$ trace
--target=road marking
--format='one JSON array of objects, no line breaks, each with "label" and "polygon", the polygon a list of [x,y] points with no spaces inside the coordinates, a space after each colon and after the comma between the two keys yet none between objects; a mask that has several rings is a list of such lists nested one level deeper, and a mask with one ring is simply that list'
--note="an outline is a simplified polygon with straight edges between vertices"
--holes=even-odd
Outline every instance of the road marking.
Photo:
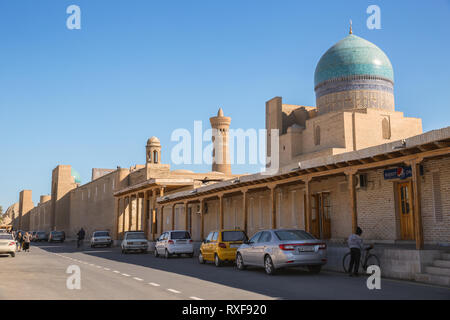
[{"label": "road marking", "polygon": [[123,276],[130,277],[130,275],[123,273],[122,274]]},{"label": "road marking", "polygon": [[180,293],[182,292],[172,289],[167,289],[168,291],[179,294]]},{"label": "road marking", "polygon": [[103,268],[100,266],[95,266],[98,268]]},{"label": "road marking", "polygon": [[143,279],[136,277],[134,277],[132,278],[138,281],[143,281]]},{"label": "road marking", "polygon": [[156,287],[159,287],[160,285],[156,283],[151,282],[148,284]]},{"label": "road marking", "polygon": [[104,270],[109,271],[111,270],[108,268],[104,268]]},{"label": "road marking", "polygon": [[88,264],[91,266],[96,266],[93,264]]},{"label": "road marking", "polygon": [[191,296],[190,299],[197,300],[203,300],[203,299],[193,296]]},{"label": "road marking", "polygon": [[112,272],[116,273],[120,273],[120,271],[115,270]]}]

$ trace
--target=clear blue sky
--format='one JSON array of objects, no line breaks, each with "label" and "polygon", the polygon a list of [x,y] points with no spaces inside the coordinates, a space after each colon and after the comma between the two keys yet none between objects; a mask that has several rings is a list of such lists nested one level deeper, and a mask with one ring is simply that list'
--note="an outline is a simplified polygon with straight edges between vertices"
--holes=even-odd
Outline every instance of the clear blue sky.
[{"label": "clear blue sky", "polygon": [[[147,138],[154,135],[159,137],[163,146],[163,161],[167,163],[173,143],[170,139],[171,132],[177,128],[192,129],[194,120],[202,120],[209,125],[209,119],[221,105],[232,120],[232,128],[265,128],[265,100],[281,95],[286,103],[315,105],[313,78],[315,67],[322,54],[332,45],[347,35],[349,18],[353,20],[354,33],[376,44],[386,52],[394,67],[396,108],[409,116],[422,118],[424,131],[450,126],[450,25],[450,1],[361,1],[239,0],[171,0],[163,1],[141,0],[70,0],[3,0],[0,4],[0,202],[4,209],[18,200],[19,190],[33,189],[33,200],[37,203],[40,195],[50,193],[51,170],[59,164],[70,164],[81,174],[83,183],[89,182],[92,167],[111,168],[145,163],[145,145]],[[80,5],[82,12],[82,30],[66,29],[66,8],[72,4]],[[372,3],[381,7],[382,30],[368,30],[366,26],[366,9]],[[257,166],[233,167],[236,173],[257,171]],[[208,171],[210,166],[192,166],[185,169]]]}]

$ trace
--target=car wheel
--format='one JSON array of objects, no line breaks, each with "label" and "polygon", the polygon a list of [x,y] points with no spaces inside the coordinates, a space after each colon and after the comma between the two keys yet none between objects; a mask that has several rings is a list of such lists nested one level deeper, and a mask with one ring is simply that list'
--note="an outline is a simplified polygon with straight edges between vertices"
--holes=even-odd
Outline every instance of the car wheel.
[{"label": "car wheel", "polygon": [[165,259],[169,259],[170,256],[168,251],[166,248],[164,256]]},{"label": "car wheel", "polygon": [[308,266],[308,269],[310,273],[316,274],[320,273],[322,266],[320,265],[312,265]]},{"label": "car wheel", "polygon": [[154,255],[156,258],[159,257],[159,254],[156,248],[154,250]]},{"label": "car wheel", "polygon": [[189,259],[190,258],[193,258],[194,254],[195,253],[192,253],[188,254]]},{"label": "car wheel", "polygon": [[126,254],[126,250],[122,248],[122,254]]},{"label": "car wheel", "polygon": [[201,252],[200,251],[198,258],[199,263],[201,264],[205,264],[205,261]]},{"label": "car wheel", "polygon": [[15,255],[15,252],[11,252],[10,254],[12,258],[13,257],[14,259]]},{"label": "car wheel", "polygon": [[245,270],[246,268],[246,267],[244,263],[243,259],[240,253],[238,253],[236,259],[236,263],[238,271],[239,270]]},{"label": "car wheel", "polygon": [[222,262],[220,258],[219,258],[217,254],[215,254],[214,261],[216,267],[220,267],[222,266]]},{"label": "car wheel", "polygon": [[265,271],[268,275],[272,275],[275,274],[275,268],[272,261],[271,257],[268,255],[266,255],[264,261]]}]

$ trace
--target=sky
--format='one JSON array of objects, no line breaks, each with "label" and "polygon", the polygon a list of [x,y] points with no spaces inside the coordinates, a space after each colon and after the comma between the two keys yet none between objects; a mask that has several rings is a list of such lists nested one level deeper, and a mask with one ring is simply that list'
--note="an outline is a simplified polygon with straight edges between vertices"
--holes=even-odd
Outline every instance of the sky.
[{"label": "sky", "polygon": [[[314,71],[322,53],[349,33],[349,19],[353,20],[353,33],[378,45],[389,57],[394,67],[396,110],[404,112],[405,116],[422,118],[424,131],[450,126],[450,25],[450,0],[416,1],[372,1],[228,0],[114,0],[1,0],[0,8],[0,204],[5,209],[19,199],[19,192],[24,189],[33,190],[33,203],[38,204],[40,196],[51,192],[51,172],[58,164],[69,164],[79,172],[84,184],[90,181],[92,168],[113,168],[145,163],[145,143],[150,136],[158,136],[162,145],[162,162],[171,164],[171,169],[186,169],[204,172],[210,171],[210,165],[176,165],[170,162],[171,149],[178,143],[170,140],[172,132],[181,127],[193,132],[194,120],[203,121],[204,130],[209,128],[209,117],[215,115],[220,106],[232,119],[231,128],[265,129],[265,101],[281,95],[284,103],[315,106]],[[68,30],[66,8],[74,4],[81,8],[81,30]],[[369,30],[366,25],[368,5],[379,5],[381,12],[381,29]],[[233,165],[233,173],[252,173],[258,171],[259,165]]]}]

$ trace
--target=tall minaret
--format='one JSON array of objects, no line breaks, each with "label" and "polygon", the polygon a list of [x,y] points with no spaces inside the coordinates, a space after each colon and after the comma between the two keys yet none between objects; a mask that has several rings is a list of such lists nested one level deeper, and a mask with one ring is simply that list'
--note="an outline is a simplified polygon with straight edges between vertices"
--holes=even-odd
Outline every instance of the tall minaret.
[{"label": "tall minaret", "polygon": [[225,174],[231,174],[231,166],[230,162],[228,136],[231,119],[230,117],[225,117],[221,107],[218,112],[216,117],[211,117],[210,120],[211,126],[213,130],[212,138],[213,146],[213,155],[212,171],[221,172]]}]

